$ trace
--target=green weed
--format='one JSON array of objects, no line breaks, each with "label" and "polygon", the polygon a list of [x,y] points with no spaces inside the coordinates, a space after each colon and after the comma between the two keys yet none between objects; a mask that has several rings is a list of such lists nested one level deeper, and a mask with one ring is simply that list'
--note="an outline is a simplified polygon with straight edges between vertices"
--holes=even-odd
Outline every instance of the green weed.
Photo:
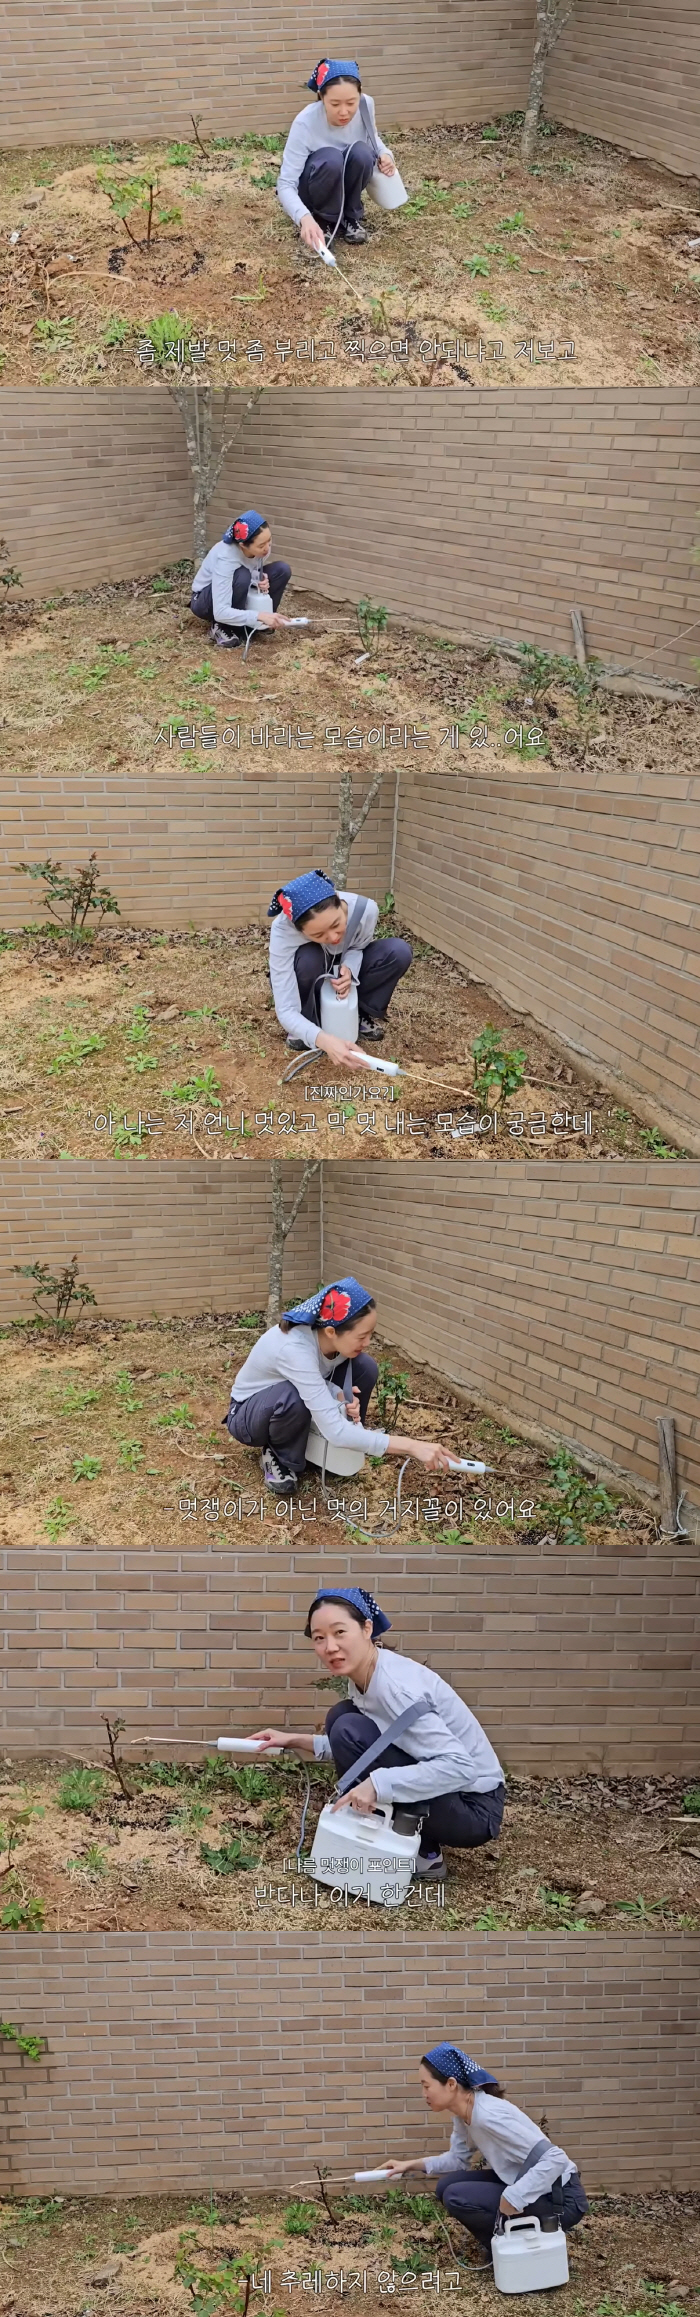
[{"label": "green weed", "polygon": [[79,1034],[72,1027],[60,1032],[59,1045],[55,1055],[48,1065],[48,1074],[61,1077],[69,1070],[82,1067],[83,1062],[104,1049],[105,1039],[97,1032]]},{"label": "green weed", "polygon": [[210,1870],[220,1876],[228,1876],[240,1871],[255,1871],[259,1864],[258,1858],[245,1851],[241,1839],[236,1835],[216,1849],[204,1843],[200,1845],[200,1857]]},{"label": "green weed", "polygon": [[58,1542],[73,1522],[73,1517],[71,1509],[60,1497],[56,1497],[49,1505],[43,1524],[44,1531],[49,1537],[51,1542]]},{"label": "green weed", "polygon": [[519,1049],[504,1051],[502,1043],[502,1033],[488,1023],[472,1044],[472,1054],[475,1067],[474,1090],[478,1100],[488,1101],[491,1087],[497,1087],[499,1107],[503,1105],[508,1096],[519,1089],[524,1080],[527,1058],[525,1050]]},{"label": "green weed", "polygon": [[106,1784],[105,1774],[100,1769],[80,1766],[72,1768],[63,1774],[57,1790],[57,1800],[60,1808],[69,1811],[86,1811],[92,1809],[103,1797]]}]

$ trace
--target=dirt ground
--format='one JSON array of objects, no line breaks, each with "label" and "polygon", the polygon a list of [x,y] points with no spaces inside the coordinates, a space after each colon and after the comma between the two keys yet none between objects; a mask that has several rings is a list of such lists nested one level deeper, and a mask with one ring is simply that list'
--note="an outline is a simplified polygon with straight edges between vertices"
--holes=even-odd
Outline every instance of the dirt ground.
[{"label": "dirt ground", "polygon": [[[506,1006],[479,980],[399,926],[390,896],[380,930],[403,930],[414,943],[414,967],[395,995],[383,1051],[404,1073],[393,1082],[304,1065],[288,1092],[283,1073],[295,1064],[274,1016],[267,976],[267,933],[261,926],[171,932],[131,928],[117,878],[112,889],[125,918],[108,914],[100,932],[74,945],[51,933],[39,883],[25,880],[28,935],[0,934],[0,1151],[18,1157],[155,1155],[268,1160],[273,1131],[291,1151],[410,1159],[437,1156],[528,1158],[682,1156],[683,1149],[598,1084],[594,1067],[571,1055],[529,1017]],[[222,754],[170,749],[157,733],[241,723],[242,750],[250,730],[296,728],[301,710],[315,741],[309,759],[327,777],[324,730],[405,725],[427,732],[434,761],[459,769],[509,754],[508,732],[541,735],[527,753],[563,762],[678,769],[696,758],[700,708],[693,694],[675,704],[597,693],[581,706],[555,669],[533,705],[528,676],[501,655],[391,626],[357,668],[360,642],[353,612],[298,593],[313,629],[280,635],[248,659],[212,651],[186,609],[185,574],[166,576],[15,611],[4,622],[3,694],[15,775],[30,779],[50,748],[54,770],[70,783],[88,766],[115,777],[123,767],[166,766],[174,784],[195,782]],[[495,1133],[493,1101],[475,1100],[472,1046],[488,1022],[501,1033],[503,1048],[525,1052],[524,1081],[502,1107]],[[354,759],[357,802],[379,763],[376,748]],[[340,1096],[308,1100],[305,1088],[336,1086]],[[439,735],[459,727],[460,748],[444,750]],[[384,779],[393,784],[396,759],[386,752]]]},{"label": "dirt ground", "polygon": [[[330,2178],[325,2183],[332,2219],[320,2203],[309,2161],[310,2186],[300,2194],[272,2195],[101,2199],[51,2197],[9,2201],[0,2207],[1,2317],[92,2317],[97,2309],[112,2317],[178,2317],[198,2308],[215,2317],[232,2317],[243,2310],[246,2274],[271,2273],[267,2296],[254,2289],[250,2307],[281,2317],[281,2309],[305,2310],[313,2275],[322,2280],[314,2289],[340,2298],[340,2272],[346,2301],[354,2296],[370,2317],[410,2296],[410,2277],[431,2276],[430,2293],[452,2294],[462,2310],[489,2312],[502,2305],[491,2276],[474,2268],[475,2242],[451,2219],[447,2242],[428,2184],[419,2179],[396,2191],[359,2192]],[[638,2196],[589,2194],[590,2214],[568,2238],[569,2284],[557,2291],[555,2307],[568,2317],[673,2317],[696,2310],[700,2299],[700,2199],[695,2192],[657,2189]],[[535,2317],[540,2298],[526,2294],[518,2302],[524,2317]],[[379,2144],[369,2153],[375,2162],[388,2152]]]},{"label": "dirt ground", "polygon": [[[172,1545],[174,1522],[189,1542],[226,1533],[225,1503],[248,1512],[261,1493],[257,1457],[229,1441],[219,1426],[232,1378],[258,1329],[255,1314],[187,1322],[93,1322],[89,1340],[53,1348],[3,1336],[3,1528],[9,1547],[32,1550],[47,1537],[87,1551],[109,1538],[132,1546],[147,1531],[151,1547]],[[153,1759],[134,1720],[119,1740],[129,1798],[106,1767],[105,1734],[96,1721],[95,1747],[83,1760],[100,1772],[96,1786],[66,1809],[60,1799],[67,1761],[3,1758],[0,1768],[0,1818],[17,1829],[17,1849],[0,1884],[5,1903],[25,1910],[25,1926],[51,1930],[124,1929],[212,1923],[239,1928],[304,1920],[337,1928],[339,1900],[315,1892],[295,1863],[305,1774],[297,1763],[237,1766],[194,1748],[184,1763]],[[627,1931],[632,1924],[678,1929],[698,1927],[700,1835],[681,1780],[585,1776],[561,1780],[509,1775],[506,1816],[500,1841],[472,1854],[449,1853],[447,1885],[420,1887],[401,1919],[446,1932],[466,1926]],[[391,1344],[380,1346],[380,1358],[404,1386],[401,1419],[414,1437],[435,1439],[493,1466],[487,1482],[464,1484],[461,1501],[433,1482],[415,1498],[411,1467],[405,1483],[403,1536],[428,1548],[554,1550],[561,1541],[586,1549],[656,1536],[653,1509],[616,1489],[605,1506],[591,1493],[577,1512],[541,1449],[455,1399],[446,1383]],[[292,1538],[311,1537],[322,1553],[333,1552],[341,1506],[355,1534],[394,1538],[385,1473],[369,1465],[348,1495],[325,1502],[309,1477],[288,1518]],[[306,1847],[332,1784],[332,1772],[312,1765]],[[360,1905],[347,1911],[366,1936],[386,1928],[385,1911]],[[255,1539],[279,1545],[279,1508],[269,1499],[269,1525],[256,1518]],[[328,1701],[310,1678],[309,1724],[321,1728]],[[235,1858],[211,1863],[201,1850],[224,1852],[233,1842]]]},{"label": "dirt ground", "polygon": [[[698,232],[698,184],[593,138],[544,122],[535,166],[525,170],[519,156],[519,115],[466,128],[385,129],[411,197],[403,211],[382,215],[368,199],[369,242],[359,250],[338,245],[343,280],[303,251],[274,194],[282,137],[207,140],[204,156],[183,120],[183,142],[6,153],[0,164],[0,293],[5,384],[111,384],[140,375],[138,348],[155,317],[172,316],[166,336],[207,342],[208,375],[316,386],[397,382],[489,387],[511,382],[682,385],[700,375],[700,264],[692,243]],[[100,177],[115,194],[138,177],[158,184],[151,251],[137,245],[116,212]],[[127,223],[138,244],[145,241],[145,211],[133,208]]]}]

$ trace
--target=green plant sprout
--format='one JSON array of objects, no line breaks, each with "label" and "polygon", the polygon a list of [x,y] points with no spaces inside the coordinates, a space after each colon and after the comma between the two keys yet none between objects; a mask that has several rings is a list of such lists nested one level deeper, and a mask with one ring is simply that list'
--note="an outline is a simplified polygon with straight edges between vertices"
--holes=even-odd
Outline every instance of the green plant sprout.
[{"label": "green plant sprout", "polygon": [[245,1851],[240,1837],[235,1836],[215,1849],[205,1843],[200,1844],[200,1859],[217,1875],[228,1876],[241,1871],[255,1871],[259,1864],[258,1858]]},{"label": "green plant sprout", "polygon": [[[178,361],[177,350],[179,345],[188,343],[193,334],[194,323],[189,319],[172,312],[152,317],[141,326],[141,333],[152,346],[156,364],[163,367],[168,361]],[[153,582],[154,591],[166,592],[171,583],[161,582],[159,587]]]},{"label": "green plant sprout", "polygon": [[181,1084],[164,1089],[165,1098],[180,1103],[192,1104],[204,1099],[214,1102],[220,1101],[220,1084],[213,1067],[209,1066],[200,1073],[192,1076]]},{"label": "green plant sprout", "polygon": [[[53,918],[58,929],[74,942],[84,935],[86,920],[91,913],[98,913],[98,928],[106,914],[119,914],[119,906],[107,886],[100,886],[97,856],[93,851],[84,867],[73,874],[63,871],[61,862],[48,857],[42,862],[16,864],[14,872],[44,883],[45,891],[42,897],[42,906]],[[61,918],[58,913],[61,907],[68,907],[68,919]]]},{"label": "green plant sprout", "polygon": [[63,1398],[60,1403],[61,1413],[70,1414],[81,1414],[98,1402],[99,1394],[97,1390],[90,1388],[80,1389],[72,1381],[68,1381],[64,1388]]},{"label": "green plant sprout", "polygon": [[390,1432],[394,1431],[400,1407],[408,1398],[410,1379],[407,1372],[394,1372],[387,1360],[380,1360],[378,1367],[378,1374],[375,1388],[380,1420],[383,1429]]},{"label": "green plant sprout", "polygon": [[125,1412],[130,1414],[135,1412],[142,1406],[142,1402],[135,1394],[133,1380],[129,1370],[125,1368],[118,1371],[115,1380],[115,1391],[120,1408]]},{"label": "green plant sprout", "polygon": [[592,1483],[581,1473],[569,1452],[561,1447],[548,1462],[548,1468],[553,1474],[555,1489],[561,1503],[554,1509],[553,1524],[557,1541],[579,1548],[586,1545],[586,1524],[614,1518],[618,1507],[601,1483]]},{"label": "green plant sprout", "polygon": [[10,1899],[0,1911],[0,1928],[12,1930],[22,1930],[39,1931],[43,1929],[45,1912],[43,1901],[34,1896],[28,1896],[24,1898],[18,1897]]},{"label": "green plant sprout", "polygon": [[71,345],[74,326],[73,317],[67,315],[60,317],[39,316],[34,326],[35,341],[51,350],[62,351]]},{"label": "green plant sprout", "polygon": [[185,1400],[171,1410],[160,1413],[155,1420],[156,1427],[163,1429],[195,1429],[195,1424],[189,1404]]},{"label": "green plant sprout", "polygon": [[35,2062],[41,2061],[47,2048],[46,2039],[40,2036],[25,2033],[13,2023],[0,2020],[0,2038],[12,2043],[21,2055]]},{"label": "green plant sprout", "polygon": [[119,1442],[118,1460],[120,1468],[131,1471],[138,1470],[144,1459],[144,1448],[142,1443],[135,1439],[124,1439]]},{"label": "green plant sprout", "polygon": [[[97,170],[97,180],[99,187],[106,195],[115,214],[123,224],[130,240],[140,250],[150,250],[156,227],[181,220],[181,211],[175,207],[155,208],[161,189],[156,177],[145,174],[120,183],[101,169]],[[145,220],[145,241],[132,230],[129,219],[136,210]]]},{"label": "green plant sprout", "polygon": [[488,1101],[491,1087],[496,1086],[498,1090],[498,1103],[501,1108],[509,1095],[517,1091],[524,1081],[527,1058],[525,1049],[503,1050],[502,1033],[488,1023],[472,1044],[472,1055],[475,1067],[474,1090],[478,1100]]},{"label": "green plant sprout", "polygon": [[82,1480],[92,1481],[98,1476],[102,1469],[102,1464],[100,1459],[87,1455],[73,1459],[72,1473],[74,1480],[78,1482]]},{"label": "green plant sprout", "polygon": [[22,573],[10,563],[7,543],[4,538],[0,538],[0,591],[5,590],[5,604],[0,593],[0,610],[5,608],[8,592],[14,588],[22,585]]},{"label": "green plant sprout", "polygon": [[81,1067],[84,1062],[104,1049],[105,1039],[97,1032],[81,1033],[70,1027],[60,1032],[59,1045],[55,1054],[47,1066],[48,1074],[63,1077],[67,1071]]},{"label": "green plant sprout", "polygon": [[[39,1329],[51,1328],[56,1335],[76,1332],[87,1306],[96,1307],[96,1297],[85,1283],[79,1283],[78,1258],[75,1254],[60,1274],[53,1275],[45,1264],[37,1261],[31,1265],[13,1265],[13,1273],[35,1281],[32,1299],[36,1312],[28,1324],[32,1327]],[[54,1309],[50,1312],[44,1311],[43,1304],[47,1298],[52,1299]],[[71,1317],[71,1307],[75,1303],[79,1307],[77,1316]]]},{"label": "green plant sprout", "polygon": [[48,1535],[51,1542],[57,1543],[73,1523],[73,1517],[71,1509],[60,1497],[55,1497],[49,1505],[43,1524],[44,1532]]},{"label": "green plant sprout", "polygon": [[381,604],[375,604],[368,598],[360,599],[356,607],[356,616],[359,634],[364,649],[369,651],[380,635],[386,631],[388,623],[388,608]]}]

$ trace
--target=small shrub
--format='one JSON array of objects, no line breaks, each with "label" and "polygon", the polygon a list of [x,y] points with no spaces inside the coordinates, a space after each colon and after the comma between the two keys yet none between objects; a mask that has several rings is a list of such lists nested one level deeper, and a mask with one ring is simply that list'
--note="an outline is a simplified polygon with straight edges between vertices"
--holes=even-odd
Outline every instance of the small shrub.
[{"label": "small shrub", "polygon": [[[61,862],[48,856],[43,862],[16,864],[14,873],[25,874],[33,880],[43,882],[45,888],[41,906],[49,913],[63,933],[67,933],[72,941],[79,940],[84,931],[87,917],[96,912],[100,926],[105,915],[119,913],[118,904],[106,886],[100,886],[97,856],[93,851],[84,867],[74,873],[63,871]],[[68,918],[58,915],[61,908],[68,908]]]},{"label": "small shrub", "polygon": [[386,631],[388,623],[388,608],[381,604],[375,604],[369,599],[360,599],[356,608],[356,615],[359,634],[364,649],[371,650],[373,643]]},{"label": "small shrub", "polygon": [[24,1899],[12,1897],[0,1912],[0,1925],[3,1929],[40,1931],[44,1926],[45,1909],[42,1900],[32,1895]]},{"label": "small shrub", "polygon": [[475,1068],[474,1090],[478,1100],[488,1101],[491,1087],[495,1085],[498,1089],[498,1102],[501,1107],[510,1094],[517,1091],[523,1083],[527,1059],[525,1049],[503,1050],[502,1033],[488,1023],[472,1044],[472,1052]]},{"label": "small shrub", "polygon": [[[86,1285],[79,1283],[78,1258],[76,1254],[60,1274],[52,1275],[45,1264],[38,1261],[31,1265],[16,1265],[12,1267],[15,1274],[35,1281],[32,1299],[36,1309],[30,1325],[37,1329],[52,1328],[56,1335],[76,1331],[87,1305],[96,1306],[96,1298]],[[51,1300],[54,1308],[49,1313],[42,1308],[47,1299]],[[72,1304],[78,1304],[77,1316],[71,1317]]]},{"label": "small shrub", "polygon": [[104,1774],[99,1768],[75,1767],[66,1772],[60,1780],[57,1796],[59,1808],[69,1811],[90,1811],[103,1798],[106,1782]]},{"label": "small shrub", "polygon": [[[120,183],[113,178],[109,178],[103,169],[98,169],[97,180],[100,188],[106,195],[115,214],[123,224],[129,238],[137,248],[150,250],[158,227],[181,219],[181,211],[173,207],[155,208],[161,191],[157,177],[144,174]],[[135,214],[141,217],[145,225],[145,238],[138,237],[129,221]]]}]

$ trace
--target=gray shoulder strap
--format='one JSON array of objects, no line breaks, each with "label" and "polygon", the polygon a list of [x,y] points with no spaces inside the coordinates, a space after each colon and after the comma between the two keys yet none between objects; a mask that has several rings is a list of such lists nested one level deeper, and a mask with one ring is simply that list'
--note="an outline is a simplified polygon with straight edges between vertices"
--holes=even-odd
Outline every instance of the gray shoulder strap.
[{"label": "gray shoulder strap", "polygon": [[541,2137],[532,2146],[514,2176],[511,2185],[520,2180],[533,2168],[552,2145],[547,2138]]},{"label": "gray shoulder strap", "polygon": [[367,904],[367,898],[358,894],[352,909],[349,913],[347,926],[343,940],[341,956],[345,955],[347,950],[353,946],[353,940],[359,929]]},{"label": "gray shoulder strap", "polygon": [[377,157],[379,156],[379,150],[368,104],[365,96],[361,94],[359,109],[364,129],[368,140]]},{"label": "gray shoulder strap", "polygon": [[341,1796],[364,1777],[371,1767],[397,1738],[425,1713],[432,1712],[432,1700],[425,1694],[418,1701],[414,1701],[388,1728],[385,1732],[375,1739],[355,1764],[338,1780],[337,1793]]}]

